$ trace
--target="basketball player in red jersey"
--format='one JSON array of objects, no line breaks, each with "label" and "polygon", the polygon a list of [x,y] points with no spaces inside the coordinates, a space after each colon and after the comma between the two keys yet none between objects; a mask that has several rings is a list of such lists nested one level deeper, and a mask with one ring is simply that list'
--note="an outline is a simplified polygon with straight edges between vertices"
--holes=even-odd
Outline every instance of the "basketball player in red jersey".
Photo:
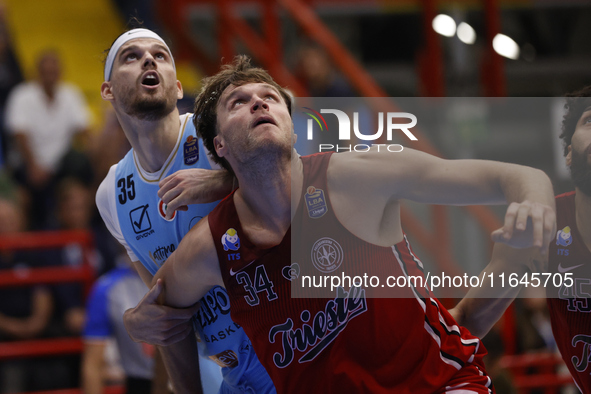
[{"label": "basketball player in red jersey", "polygon": [[[476,160],[447,161],[408,148],[399,153],[384,152],[324,154],[301,157],[293,150],[294,139],[290,96],[263,70],[252,68],[246,57],[238,57],[233,64],[205,81],[194,110],[201,115],[196,126],[218,161],[235,172],[241,186],[189,232],[156,276],[164,281],[163,303],[178,307],[190,306],[214,285],[226,286],[231,299],[233,319],[245,329],[260,360],[269,373],[279,393],[490,393],[494,390],[481,362],[485,351],[480,341],[457,323],[427,289],[410,287],[406,298],[369,298],[364,287],[338,287],[331,298],[291,298],[291,285],[297,286],[299,276],[337,267],[347,272],[378,261],[386,264],[394,275],[422,275],[422,264],[413,253],[400,225],[400,199],[439,204],[510,203],[504,227],[493,232],[493,239],[513,246],[546,248],[555,228],[552,186],[542,171],[510,164]],[[325,241],[343,259],[331,259],[328,252],[324,263],[311,261],[310,250]],[[312,211],[304,202],[307,195],[322,192],[324,205]],[[291,249],[292,231],[301,241]],[[195,362],[179,353],[178,362]],[[534,226],[526,226],[529,217]]]},{"label": "basketball player in red jersey", "polygon": [[[535,271],[541,268],[552,274],[570,275],[573,286],[566,287],[564,279],[561,287],[555,287],[551,282],[546,286],[547,300],[554,337],[561,354],[579,389],[586,394],[591,394],[591,85],[577,92],[567,95],[566,110],[563,120],[561,138],[565,146],[564,153],[576,191],[556,196],[557,231],[555,240],[551,242],[548,254],[541,254],[535,249],[515,249],[496,244],[491,261],[484,272],[516,272],[519,278],[529,270]],[[468,294],[451,312],[459,323],[469,328],[471,332],[482,338],[500,317],[519,292],[520,288],[508,288],[506,294],[496,294],[494,299],[484,295],[482,289],[472,289]]]}]

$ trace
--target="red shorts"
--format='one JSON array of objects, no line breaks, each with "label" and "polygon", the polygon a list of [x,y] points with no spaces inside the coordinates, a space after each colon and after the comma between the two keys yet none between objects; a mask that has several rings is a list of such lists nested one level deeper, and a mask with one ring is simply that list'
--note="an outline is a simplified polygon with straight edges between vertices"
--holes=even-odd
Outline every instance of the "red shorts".
[{"label": "red shorts", "polygon": [[490,378],[484,371],[484,368],[481,368],[473,363],[466,366],[458,371],[458,373],[451,378],[445,386],[436,392],[435,394],[441,394],[445,393],[456,394],[494,394],[495,391]]}]

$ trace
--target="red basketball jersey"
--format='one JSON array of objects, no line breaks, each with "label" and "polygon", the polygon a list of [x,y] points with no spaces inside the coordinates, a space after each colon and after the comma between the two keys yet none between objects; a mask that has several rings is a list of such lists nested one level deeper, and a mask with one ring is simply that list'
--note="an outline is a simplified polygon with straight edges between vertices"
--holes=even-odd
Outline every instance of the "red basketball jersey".
[{"label": "red basketball jersey", "polygon": [[209,216],[209,222],[218,254],[222,275],[231,300],[233,320],[242,326],[251,340],[258,358],[270,374],[278,393],[440,393],[457,388],[482,393],[492,393],[492,386],[482,367],[482,356],[487,353],[480,340],[458,325],[444,308],[426,288],[408,288],[407,298],[371,298],[364,287],[340,287],[328,298],[292,298],[291,286],[300,286],[303,275],[337,274],[342,271],[353,274],[361,271],[388,267],[393,275],[423,275],[422,264],[412,251],[406,237],[393,247],[380,247],[361,240],[344,228],[335,217],[328,194],[326,174],[330,153],[302,157],[304,168],[304,190],[291,227],[280,244],[268,249],[259,249],[251,243],[242,229],[231,195],[219,204]]},{"label": "red basketball jersey", "polygon": [[576,383],[583,393],[591,393],[591,253],[585,244],[577,228],[575,209],[575,192],[570,192],[556,197],[557,219],[557,235],[555,241],[551,243],[549,251],[549,272],[564,275],[570,273],[573,280],[573,287],[567,287],[563,284],[559,289],[548,287],[548,305],[550,312],[553,332],[557,345],[566,364]]}]

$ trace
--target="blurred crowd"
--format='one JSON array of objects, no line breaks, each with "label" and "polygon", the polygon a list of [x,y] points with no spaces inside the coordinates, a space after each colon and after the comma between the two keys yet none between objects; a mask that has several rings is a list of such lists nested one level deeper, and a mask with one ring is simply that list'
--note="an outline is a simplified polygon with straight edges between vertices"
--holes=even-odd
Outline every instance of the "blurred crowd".
[{"label": "blurred crowd", "polygon": [[[28,231],[85,230],[94,234],[94,249],[89,251],[74,243],[57,249],[35,250],[0,251],[0,270],[25,270],[29,268],[56,267],[81,267],[85,259],[91,263],[97,277],[119,266],[128,264],[125,253],[104,227],[94,204],[95,190],[111,166],[124,156],[129,147],[113,113],[105,113],[102,130],[90,131],[91,118],[84,96],[77,87],[61,80],[63,63],[58,52],[49,48],[37,54],[35,79],[26,81],[13,51],[4,21],[0,21],[0,236]],[[70,284],[7,288],[0,288],[0,342],[41,338],[80,337],[85,329],[85,296],[82,284]],[[80,386],[80,355],[0,362],[0,393],[12,393]],[[104,371],[116,380],[121,378],[121,371]]]}]

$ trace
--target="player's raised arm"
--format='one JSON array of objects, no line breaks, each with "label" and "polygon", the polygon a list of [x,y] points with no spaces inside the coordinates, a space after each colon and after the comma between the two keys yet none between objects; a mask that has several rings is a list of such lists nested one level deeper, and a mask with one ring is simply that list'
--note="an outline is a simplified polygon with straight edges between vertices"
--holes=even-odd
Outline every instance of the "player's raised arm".
[{"label": "player's raised arm", "polygon": [[[521,248],[532,246],[545,250],[550,242],[555,224],[555,211],[552,185],[549,179],[542,171],[524,166],[499,162],[480,160],[446,160],[418,151],[406,148],[401,153],[371,151],[367,153],[351,153],[335,155],[331,162],[329,177],[334,188],[338,190],[351,189],[350,195],[356,196],[360,203],[370,198],[374,200],[375,204],[385,206],[393,200],[406,199],[423,203],[453,205],[484,204],[496,204],[509,203],[504,226],[493,233],[493,240]],[[527,225],[528,219],[532,219],[532,225]],[[528,230],[525,235],[521,234],[524,230]],[[369,189],[374,195],[370,196]]]},{"label": "player's raised arm", "polygon": [[208,290],[217,285],[223,286],[223,282],[219,267],[218,260],[208,221],[206,216],[186,234],[175,251],[169,257],[154,277],[153,284],[160,278],[163,283],[164,287],[159,299],[161,303],[168,306],[182,308],[189,307],[197,302],[206,294]]},{"label": "player's raised arm", "polygon": [[474,335],[483,338],[500,318],[518,294],[522,286],[499,286],[497,281],[496,286],[490,282],[501,275],[509,276],[515,273],[520,279],[526,272],[547,272],[547,255],[541,255],[538,248],[518,249],[497,242],[494,247],[491,260],[483,270],[487,275],[482,275],[484,282],[481,287],[472,287],[458,305],[449,311],[459,324],[466,327]]},{"label": "player's raised arm", "polygon": [[[169,258],[155,275],[153,284],[157,285],[160,281],[163,286],[158,302],[164,305],[177,308],[189,307],[197,302],[205,295],[208,290],[216,285],[223,285],[216,253],[206,217],[198,223],[183,239],[178,248]],[[162,353],[167,370],[177,394],[202,392],[198,374],[199,366],[195,337],[191,334],[181,341],[166,347],[166,351]]]}]

